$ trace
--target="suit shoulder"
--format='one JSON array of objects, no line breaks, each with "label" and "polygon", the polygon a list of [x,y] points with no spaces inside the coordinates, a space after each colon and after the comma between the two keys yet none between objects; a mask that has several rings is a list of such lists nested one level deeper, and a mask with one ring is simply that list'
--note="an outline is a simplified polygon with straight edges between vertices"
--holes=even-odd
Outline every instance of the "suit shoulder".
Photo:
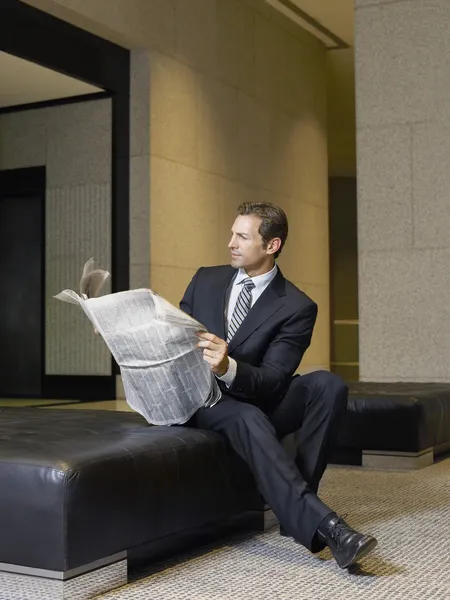
[{"label": "suit shoulder", "polygon": [[199,268],[197,272],[199,276],[207,278],[217,278],[224,277],[233,273],[235,269],[229,265],[221,265],[217,266],[213,266],[203,267]]},{"label": "suit shoulder", "polygon": [[297,306],[298,310],[308,307],[306,306],[317,307],[317,303],[304,292],[288,280],[285,280],[286,284],[286,295],[290,303]]}]

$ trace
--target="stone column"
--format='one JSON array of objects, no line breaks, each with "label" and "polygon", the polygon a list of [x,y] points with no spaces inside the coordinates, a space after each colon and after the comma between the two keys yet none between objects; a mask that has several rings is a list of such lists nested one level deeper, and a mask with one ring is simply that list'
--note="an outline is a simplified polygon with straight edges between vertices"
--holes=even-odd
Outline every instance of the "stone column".
[{"label": "stone column", "polygon": [[356,0],[355,28],[357,131],[359,297],[360,339],[360,378],[367,381],[450,381],[450,35],[450,2],[446,0]]}]

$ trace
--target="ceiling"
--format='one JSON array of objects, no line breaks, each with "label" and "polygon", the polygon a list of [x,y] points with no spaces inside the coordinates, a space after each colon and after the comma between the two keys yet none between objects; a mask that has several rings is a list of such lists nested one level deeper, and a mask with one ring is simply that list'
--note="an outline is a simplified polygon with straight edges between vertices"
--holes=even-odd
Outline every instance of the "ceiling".
[{"label": "ceiling", "polygon": [[0,108],[71,97],[104,91],[99,88],[25,60],[4,52],[0,52]]},{"label": "ceiling", "polygon": [[329,49],[335,49],[354,46],[354,0],[265,0],[270,4],[322,40]]}]

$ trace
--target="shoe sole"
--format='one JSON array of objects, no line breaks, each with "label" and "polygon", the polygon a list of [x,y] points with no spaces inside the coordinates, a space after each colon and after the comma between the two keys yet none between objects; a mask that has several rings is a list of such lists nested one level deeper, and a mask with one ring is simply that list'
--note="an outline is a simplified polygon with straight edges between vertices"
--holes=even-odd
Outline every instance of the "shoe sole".
[{"label": "shoe sole", "polygon": [[353,555],[349,560],[344,563],[338,565],[343,569],[348,568],[356,563],[364,557],[374,550],[378,543],[375,538],[368,538],[366,541],[361,543]]}]

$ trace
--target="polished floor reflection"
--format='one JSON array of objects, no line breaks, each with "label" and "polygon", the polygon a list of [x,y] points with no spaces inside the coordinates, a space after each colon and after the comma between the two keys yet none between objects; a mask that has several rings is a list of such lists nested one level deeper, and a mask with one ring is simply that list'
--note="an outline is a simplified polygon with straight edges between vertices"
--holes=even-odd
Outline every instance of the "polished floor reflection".
[{"label": "polished floor reflection", "polygon": [[27,399],[4,399],[0,398],[0,407],[34,407],[52,409],[50,408],[65,409],[90,409],[99,410],[122,411],[126,412],[128,411],[135,412],[128,405],[125,400],[111,400],[91,402],[82,402],[75,400],[67,400]]},{"label": "polished floor reflection", "polygon": [[61,405],[57,407],[55,406],[46,406],[42,408],[73,409],[83,409],[106,410],[113,411],[130,412],[134,412],[132,408],[127,404],[125,400],[105,400],[107,401],[87,402],[80,402],[71,404]]},{"label": "polished floor reflection", "polygon": [[59,407],[62,405],[67,405],[75,403],[78,404],[78,401],[70,400],[52,399],[54,400],[42,399],[34,399],[12,398],[0,398],[0,407],[39,407],[50,406],[55,405]]}]

